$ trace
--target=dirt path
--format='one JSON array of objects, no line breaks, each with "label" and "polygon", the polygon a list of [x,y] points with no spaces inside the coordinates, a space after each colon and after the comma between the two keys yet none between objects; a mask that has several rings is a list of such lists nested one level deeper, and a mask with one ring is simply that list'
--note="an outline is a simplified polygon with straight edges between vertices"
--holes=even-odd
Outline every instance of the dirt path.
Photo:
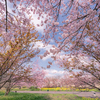
[{"label": "dirt path", "polygon": [[[60,91],[17,91],[19,93],[40,93],[40,94],[44,93],[45,95],[45,93],[56,94],[76,94],[78,96],[85,97],[89,97],[93,98],[96,97],[100,98],[100,92],[74,92]],[[11,91],[14,92],[15,92],[15,91]]]}]

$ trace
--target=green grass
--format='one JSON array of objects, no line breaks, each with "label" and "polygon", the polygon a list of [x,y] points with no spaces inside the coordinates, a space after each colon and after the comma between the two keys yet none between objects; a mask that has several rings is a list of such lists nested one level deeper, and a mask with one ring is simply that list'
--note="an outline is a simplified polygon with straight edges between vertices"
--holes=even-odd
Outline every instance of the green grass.
[{"label": "green grass", "polygon": [[100,92],[98,89],[92,89],[88,90],[91,91]]},{"label": "green grass", "polygon": [[36,87],[32,86],[29,88],[31,91],[40,91],[40,89]]},{"label": "green grass", "polygon": [[75,91],[87,92],[95,91],[96,92],[100,92],[98,89],[91,89],[85,88],[87,89],[76,89]]},{"label": "green grass", "polygon": [[10,92],[8,96],[4,96],[4,92],[0,92],[0,100],[100,100],[100,99],[87,98],[81,97],[76,96],[78,95],[70,94],[39,94],[25,93],[12,93],[11,91],[11,94]]}]

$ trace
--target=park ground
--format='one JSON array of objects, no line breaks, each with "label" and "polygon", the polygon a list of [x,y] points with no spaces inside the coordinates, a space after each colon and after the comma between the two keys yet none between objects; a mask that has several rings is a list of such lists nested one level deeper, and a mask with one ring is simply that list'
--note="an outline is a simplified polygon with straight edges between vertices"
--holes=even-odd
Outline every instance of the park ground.
[{"label": "park ground", "polygon": [[0,100],[100,100],[99,98],[91,98],[87,97],[89,98],[84,97],[80,97],[74,94],[39,94],[35,93],[37,94],[33,93],[13,93],[11,92],[8,96],[4,96],[4,93],[0,92]]},{"label": "park ground", "polygon": [[[100,100],[100,92],[95,92],[96,94],[96,96],[93,95],[94,92],[92,91],[88,92],[74,91],[30,91],[30,90],[26,88],[22,88],[22,90],[21,88],[19,92],[19,89],[14,89],[8,94],[10,95],[4,96],[5,90],[0,90],[0,100]],[[17,90],[17,93],[14,92]]]}]

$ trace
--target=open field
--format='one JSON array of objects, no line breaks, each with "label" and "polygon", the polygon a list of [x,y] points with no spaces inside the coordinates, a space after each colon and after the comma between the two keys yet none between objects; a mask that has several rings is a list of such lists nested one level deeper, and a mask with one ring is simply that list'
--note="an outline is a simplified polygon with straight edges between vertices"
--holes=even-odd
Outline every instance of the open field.
[{"label": "open field", "polygon": [[100,100],[100,99],[96,98],[92,98],[78,97],[77,95],[73,94],[39,94],[25,93],[13,93],[11,92],[8,96],[4,96],[4,92],[0,92],[0,100]]}]

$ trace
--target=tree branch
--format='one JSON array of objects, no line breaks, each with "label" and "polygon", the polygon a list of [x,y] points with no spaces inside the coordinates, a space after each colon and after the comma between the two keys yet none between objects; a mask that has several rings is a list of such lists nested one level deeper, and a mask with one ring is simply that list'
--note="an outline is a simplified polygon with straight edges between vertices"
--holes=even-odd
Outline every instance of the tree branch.
[{"label": "tree branch", "polygon": [[5,0],[6,12],[6,33],[7,31],[7,0]]}]

